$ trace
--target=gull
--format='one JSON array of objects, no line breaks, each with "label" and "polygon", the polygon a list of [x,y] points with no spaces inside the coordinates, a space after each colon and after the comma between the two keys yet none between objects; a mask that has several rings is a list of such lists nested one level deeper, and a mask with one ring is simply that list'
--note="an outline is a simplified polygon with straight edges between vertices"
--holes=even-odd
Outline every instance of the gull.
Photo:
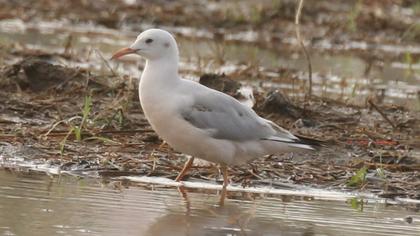
[{"label": "gull", "polygon": [[315,149],[285,129],[268,120],[261,117],[249,107],[241,103],[231,96],[204,86],[199,83],[181,78],[178,72],[179,66],[179,53],[177,44],[173,36],[169,32],[159,29],[148,29],[140,34],[130,47],[118,50],[110,59],[116,59],[129,54],[136,54],[146,59],[146,64],[139,83],[139,92],[140,102],[145,116],[155,132],[175,150],[190,155],[183,168],[175,180],[180,182],[192,165],[195,157],[219,164],[223,175],[223,189],[225,193],[228,183],[227,166],[244,164],[256,158],[267,155],[302,150],[313,150]]}]

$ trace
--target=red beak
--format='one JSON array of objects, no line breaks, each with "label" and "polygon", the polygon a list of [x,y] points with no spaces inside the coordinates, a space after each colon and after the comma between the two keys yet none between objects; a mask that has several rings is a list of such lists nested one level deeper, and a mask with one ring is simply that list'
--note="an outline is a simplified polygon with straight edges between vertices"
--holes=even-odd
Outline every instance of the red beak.
[{"label": "red beak", "polygon": [[130,48],[123,48],[114,53],[112,57],[111,56],[111,60],[120,58],[121,57],[125,55],[137,53],[135,52],[138,51]]}]

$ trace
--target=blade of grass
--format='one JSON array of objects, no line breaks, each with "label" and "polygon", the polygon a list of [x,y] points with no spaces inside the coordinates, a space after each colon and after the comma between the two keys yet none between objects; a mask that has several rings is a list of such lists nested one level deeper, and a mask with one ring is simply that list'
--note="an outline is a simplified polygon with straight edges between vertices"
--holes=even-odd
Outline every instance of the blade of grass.
[{"label": "blade of grass", "polygon": [[74,132],[74,128],[72,128],[74,127],[70,128],[68,132],[61,142],[60,143],[60,155],[63,155],[64,153],[65,145],[69,136],[73,133],[71,132]]},{"label": "blade of grass", "polygon": [[105,137],[97,136],[92,136],[94,137],[89,137],[85,139],[84,140],[84,141],[93,140],[99,140],[101,141],[110,143],[115,144],[121,144],[121,143]]}]

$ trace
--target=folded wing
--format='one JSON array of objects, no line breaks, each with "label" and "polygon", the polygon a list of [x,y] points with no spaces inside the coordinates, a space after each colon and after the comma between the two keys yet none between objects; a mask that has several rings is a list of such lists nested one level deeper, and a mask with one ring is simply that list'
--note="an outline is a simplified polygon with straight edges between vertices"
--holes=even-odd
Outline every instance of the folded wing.
[{"label": "folded wing", "polygon": [[236,141],[246,141],[267,140],[288,143],[300,143],[299,139],[286,130],[270,121],[260,117],[250,108],[242,104],[235,99],[225,94],[213,91],[197,95],[194,100],[193,104],[182,112],[183,118],[192,125],[197,128],[205,130],[214,138],[219,139],[226,139]]}]

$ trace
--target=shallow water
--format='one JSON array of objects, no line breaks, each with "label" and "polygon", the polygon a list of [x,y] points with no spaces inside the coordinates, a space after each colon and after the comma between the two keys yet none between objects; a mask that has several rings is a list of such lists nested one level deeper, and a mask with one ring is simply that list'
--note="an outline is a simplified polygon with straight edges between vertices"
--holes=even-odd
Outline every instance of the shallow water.
[{"label": "shallow water", "polygon": [[[258,196],[256,200],[245,200],[246,196],[236,199],[229,199],[224,207],[215,206],[219,198],[215,192],[205,193],[196,192],[187,193],[187,200],[174,188],[167,188],[156,186],[123,186],[117,181],[106,183],[102,180],[92,179],[80,179],[68,176],[54,177],[32,173],[0,171],[0,235],[174,235],[346,235],[420,235],[420,219],[418,213],[401,206],[384,204],[370,201],[357,209],[352,207],[350,203],[339,201],[312,200],[307,198],[288,196],[278,197]],[[413,221],[408,224],[409,216]]]},{"label": "shallow water", "polygon": [[[367,96],[377,96],[385,102],[404,105],[411,109],[420,110],[420,98],[418,93],[420,89],[420,64],[410,64],[404,59],[399,60],[394,58],[404,58],[407,52],[399,50],[400,45],[365,45],[353,49],[365,51],[369,48],[373,48],[377,51],[393,59],[386,59],[369,64],[360,54],[351,52],[352,47],[342,47],[328,48],[322,43],[314,44],[311,52],[313,71],[314,85],[313,90],[315,95],[337,98],[364,105]],[[275,50],[250,43],[239,32],[236,40],[234,35],[224,37],[229,38],[235,38],[234,42],[226,43],[209,39],[205,32],[192,29],[172,28],[171,32],[177,32],[188,37],[177,37],[181,52],[181,68],[185,77],[193,78],[204,72],[230,73],[234,71],[239,71],[248,65],[260,66],[260,72],[265,79],[261,78],[257,81],[248,80],[244,83],[257,84],[266,87],[280,88],[291,96],[302,96],[304,92],[301,87],[288,80],[284,81],[281,75],[276,72],[280,68],[294,69],[301,72],[297,79],[301,81],[306,80],[307,63],[301,52],[292,44],[280,43]],[[102,59],[92,51],[97,48],[107,59],[117,49],[130,45],[135,38],[137,33],[126,29],[121,31],[114,30],[87,24],[81,25],[76,25],[65,22],[48,22],[26,23],[19,20],[0,21],[0,43],[8,45],[16,41],[30,49],[40,49],[45,51],[62,53],[68,37],[72,36],[72,46],[71,51],[81,60],[71,61],[62,61],[63,65],[78,66],[95,70],[107,70]],[[138,63],[130,63],[118,68],[117,71],[139,77]],[[390,50],[382,50],[385,46]],[[116,67],[118,63],[110,63]],[[135,59],[129,57],[125,60]]]}]

